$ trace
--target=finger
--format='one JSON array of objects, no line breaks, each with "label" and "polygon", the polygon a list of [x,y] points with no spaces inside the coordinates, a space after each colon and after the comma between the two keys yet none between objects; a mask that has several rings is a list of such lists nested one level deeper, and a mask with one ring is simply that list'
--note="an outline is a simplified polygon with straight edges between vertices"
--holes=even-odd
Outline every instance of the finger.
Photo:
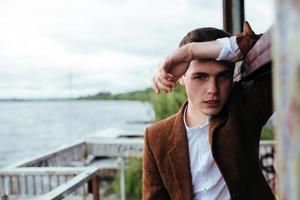
[{"label": "finger", "polygon": [[167,78],[168,81],[172,81],[174,77],[172,74],[168,73],[167,74],[168,77]]},{"label": "finger", "polygon": [[173,75],[169,73],[166,72],[165,68],[160,68],[158,74],[159,72],[159,75],[167,79],[168,78],[169,79],[173,77]]},{"label": "finger", "polygon": [[163,83],[164,85],[173,86],[176,84],[176,80],[173,80],[173,76],[174,77],[172,74],[166,73],[164,69],[160,68],[160,70],[159,71],[155,73],[154,77],[154,81],[159,81]]},{"label": "finger", "polygon": [[164,91],[169,90],[170,86],[165,85],[163,82],[161,82],[160,78],[157,74],[155,77],[154,75],[153,84],[155,89],[156,87],[158,91],[161,90],[166,90]]},{"label": "finger", "polygon": [[169,86],[167,86],[161,83],[162,82],[157,82],[158,89],[159,87],[162,91],[163,90],[168,93],[169,92],[173,89]]},{"label": "finger", "polygon": [[161,77],[157,77],[156,81],[155,81],[159,89],[161,89],[165,91],[165,92],[169,92],[173,89],[171,88],[174,88],[176,84],[176,82],[174,82],[168,81],[164,79]]},{"label": "finger", "polygon": [[152,77],[151,80],[152,88],[156,94],[159,94],[159,89],[156,83],[155,78],[156,77]]},{"label": "finger", "polygon": [[169,87],[174,87],[176,85],[176,81],[171,81],[163,77],[159,76],[157,78],[157,82],[159,82],[163,85]]},{"label": "finger", "polygon": [[158,64],[159,72],[160,72],[162,76],[167,77],[172,77],[173,75],[169,73],[170,71],[168,68],[167,58],[165,59]]}]

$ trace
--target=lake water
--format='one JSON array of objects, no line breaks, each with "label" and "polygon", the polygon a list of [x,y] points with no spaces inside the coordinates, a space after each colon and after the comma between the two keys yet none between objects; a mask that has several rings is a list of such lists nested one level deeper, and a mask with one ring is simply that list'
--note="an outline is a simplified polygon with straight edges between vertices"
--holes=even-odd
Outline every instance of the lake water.
[{"label": "lake water", "polygon": [[34,156],[36,156],[40,154],[80,140],[92,135],[99,135],[105,137],[114,137],[123,133],[135,132],[142,133],[149,122],[153,121],[154,117],[153,109],[150,104],[136,101],[28,101],[24,102],[0,102],[0,167]]}]

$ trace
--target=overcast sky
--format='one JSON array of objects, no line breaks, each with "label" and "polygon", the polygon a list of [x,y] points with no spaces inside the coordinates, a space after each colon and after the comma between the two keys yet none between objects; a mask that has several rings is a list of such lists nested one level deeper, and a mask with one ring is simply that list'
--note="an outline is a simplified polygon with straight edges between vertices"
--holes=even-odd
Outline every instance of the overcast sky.
[{"label": "overcast sky", "polygon": [[[100,91],[116,93],[142,89],[150,86],[150,78],[158,62],[177,47],[178,43],[185,34],[194,28],[208,26],[222,28],[222,1],[216,0],[119,0],[0,0],[0,98],[34,98],[57,97],[75,97],[83,95],[95,94]],[[274,16],[273,0],[246,0],[246,18],[257,32],[265,32],[274,21]]]}]

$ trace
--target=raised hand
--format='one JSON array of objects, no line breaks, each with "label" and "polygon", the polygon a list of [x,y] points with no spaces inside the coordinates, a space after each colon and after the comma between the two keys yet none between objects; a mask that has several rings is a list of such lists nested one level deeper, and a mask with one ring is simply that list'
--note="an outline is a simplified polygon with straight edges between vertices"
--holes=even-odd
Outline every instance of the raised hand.
[{"label": "raised hand", "polygon": [[155,93],[159,93],[160,88],[166,92],[171,92],[173,87],[175,87],[176,83],[177,80],[185,73],[189,66],[189,64],[192,59],[192,57],[191,44],[187,44],[179,48],[174,52],[167,57],[167,58],[160,62],[159,66],[159,71],[155,73],[155,74],[152,78],[152,87],[155,92]]},{"label": "raised hand", "polygon": [[170,92],[176,84],[176,82],[187,70],[191,61],[197,59],[212,58],[216,58],[221,48],[221,44],[215,41],[210,42],[190,43],[183,46],[179,48],[165,59],[158,65],[159,69],[152,78],[152,89],[158,94],[160,89],[166,92]]}]

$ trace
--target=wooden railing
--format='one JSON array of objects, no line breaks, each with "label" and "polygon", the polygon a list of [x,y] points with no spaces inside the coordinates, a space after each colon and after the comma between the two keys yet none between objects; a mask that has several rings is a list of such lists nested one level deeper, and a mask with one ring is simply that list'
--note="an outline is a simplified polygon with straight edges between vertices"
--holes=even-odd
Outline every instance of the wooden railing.
[{"label": "wooden railing", "polygon": [[46,153],[37,157],[26,159],[28,160],[23,160],[16,163],[7,167],[7,168],[24,167],[42,167],[61,166],[70,167],[79,165],[84,166],[86,161],[88,161],[89,156],[87,152],[87,146],[85,142],[80,142],[69,146],[60,148],[56,150]]},{"label": "wooden railing", "polygon": [[46,153],[40,156],[25,160],[19,162],[9,166],[6,168],[25,167],[53,167],[57,166],[62,167],[73,167],[88,166],[92,162],[94,158],[99,157],[108,157],[112,158],[125,157],[142,157],[143,149],[143,139],[139,138],[134,138],[130,139],[126,138],[114,138],[110,139],[94,137],[90,137],[85,142],[81,142]]},{"label": "wooden railing", "polygon": [[[12,199],[27,199],[24,197],[34,197],[45,200],[56,199],[61,199],[66,197],[70,194],[74,196],[78,195],[87,196],[90,191],[86,188],[89,183],[93,188],[92,194],[94,200],[99,199],[99,176],[113,176],[110,172],[115,171],[120,167],[122,176],[124,176],[124,168],[120,163],[120,158],[125,157],[142,157],[143,147],[143,139],[139,138],[129,139],[106,139],[94,137],[84,142],[77,143],[68,147],[53,151],[33,159],[23,161],[0,170],[0,196],[2,193],[5,200],[5,195],[17,197]],[[260,160],[263,171],[272,188],[275,183],[274,156],[274,143],[271,141],[262,141],[260,147]],[[121,189],[124,196],[124,177],[121,177]],[[101,160],[97,160],[96,157],[108,157],[112,159]]]},{"label": "wooden railing", "polygon": [[66,197],[70,194],[74,195],[87,196],[88,194],[87,182],[91,181],[93,190],[92,193],[95,200],[99,199],[99,184],[98,175],[101,170],[110,169],[116,169],[120,166],[116,163],[109,165],[103,165],[96,167],[42,167],[44,168],[36,167],[29,167],[9,169],[4,169],[0,170],[0,191],[3,199],[6,194],[9,197],[18,197],[19,199],[31,197],[35,196],[39,199],[48,200],[61,199]]},{"label": "wooden railing", "polygon": [[[102,168],[96,167],[87,167],[86,169],[69,181],[63,184],[49,192],[41,197],[41,199],[46,200],[55,200],[62,199],[66,197],[71,194],[76,194],[77,193],[73,191],[78,191],[78,188],[82,188],[84,193],[82,195],[86,196],[88,192],[87,190],[86,183],[91,180],[92,182],[92,190],[93,198],[94,200],[98,200],[100,199],[99,190],[99,178],[97,175],[100,169]],[[113,168],[117,168],[117,166],[108,166],[106,167]]]},{"label": "wooden railing", "polygon": [[264,175],[270,186],[274,191],[275,189],[276,178],[275,163],[275,147],[276,143],[273,142],[275,141],[261,141],[260,145],[259,154],[260,158],[260,162]]},{"label": "wooden railing", "polygon": [[[108,176],[110,177],[115,175],[116,169],[120,168],[122,176],[124,176],[124,170],[123,157],[141,157],[143,150],[143,139],[139,138],[130,139],[122,138],[107,139],[94,137],[84,142],[80,142],[73,145],[50,152],[37,157],[21,161],[0,170],[0,194],[4,200],[8,197],[10,199],[28,199],[28,197],[46,200],[47,199],[61,199],[70,194],[75,195],[87,196],[90,191],[87,191],[87,184],[93,187],[93,200],[99,199],[99,183],[98,176]],[[124,177],[121,177],[121,195],[125,197]],[[103,160],[97,158],[111,158]]]},{"label": "wooden railing", "polygon": [[87,146],[89,154],[90,154],[96,157],[98,156],[100,157],[104,156],[113,157],[142,157],[143,152],[144,140],[141,138],[132,138],[130,139],[126,138],[110,139],[106,139],[94,137],[87,139]]}]

